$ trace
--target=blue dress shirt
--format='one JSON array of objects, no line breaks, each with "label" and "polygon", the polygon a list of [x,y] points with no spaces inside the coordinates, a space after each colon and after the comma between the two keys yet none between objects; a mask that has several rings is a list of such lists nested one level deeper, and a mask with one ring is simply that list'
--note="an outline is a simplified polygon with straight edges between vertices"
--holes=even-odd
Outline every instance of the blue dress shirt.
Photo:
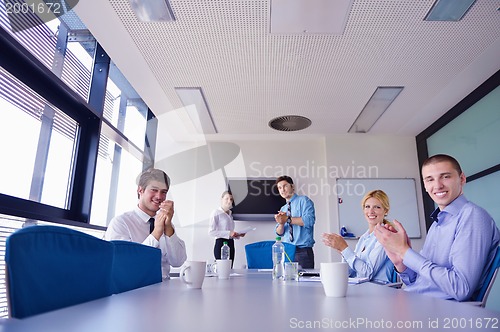
[{"label": "blue dress shirt", "polygon": [[482,208],[469,201],[462,194],[442,210],[436,209],[431,216],[436,220],[430,228],[420,254],[411,249],[406,252],[403,261],[407,269],[400,274],[402,281],[407,285],[406,290],[421,293],[425,293],[442,299],[454,299],[460,301],[468,300],[477,289],[481,287],[500,241],[499,231],[492,217]]},{"label": "blue dress shirt", "polygon": [[[284,227],[284,234],[282,236],[284,242],[292,243],[293,244],[300,248],[313,247],[315,242],[313,237],[314,233],[315,215],[314,202],[306,196],[302,196],[294,194],[290,200],[291,206],[291,217],[301,217],[304,224],[304,226],[285,224]],[[288,227],[293,227],[294,241],[290,241],[290,237]],[[283,212],[288,212],[288,202],[279,210]]]},{"label": "blue dress shirt", "polygon": [[341,252],[342,257],[349,264],[349,277],[367,277],[371,280],[376,280],[386,282],[391,282],[392,277],[393,265],[387,256],[383,246],[378,241],[373,232],[366,231],[360,238],[354,250],[348,247]]}]

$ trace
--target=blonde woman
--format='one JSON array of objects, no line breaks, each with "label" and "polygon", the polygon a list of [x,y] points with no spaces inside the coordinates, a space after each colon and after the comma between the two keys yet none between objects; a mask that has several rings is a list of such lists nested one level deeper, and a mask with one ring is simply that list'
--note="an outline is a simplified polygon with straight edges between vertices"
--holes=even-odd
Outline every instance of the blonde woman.
[{"label": "blonde woman", "polygon": [[346,240],[341,236],[337,234],[323,234],[323,243],[328,246],[338,251],[342,256],[344,261],[348,263],[349,269],[350,277],[367,277],[371,280],[382,282],[391,282],[393,269],[393,265],[387,256],[383,247],[376,238],[373,232],[377,224],[390,222],[385,219],[390,209],[389,199],[385,192],[381,190],[374,190],[367,193],[363,198],[361,204],[364,215],[368,225],[368,229],[360,238],[354,250],[348,247]]}]

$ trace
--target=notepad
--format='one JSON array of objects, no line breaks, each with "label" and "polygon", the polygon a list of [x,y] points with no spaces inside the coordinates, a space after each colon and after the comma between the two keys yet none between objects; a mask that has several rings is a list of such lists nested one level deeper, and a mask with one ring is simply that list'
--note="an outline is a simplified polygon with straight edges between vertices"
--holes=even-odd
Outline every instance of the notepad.
[{"label": "notepad", "polygon": [[321,280],[319,276],[314,276],[312,277],[299,277],[299,281],[304,282],[320,282]]},{"label": "notepad", "polygon": [[[354,278],[348,278],[348,283],[351,284],[358,284],[363,283],[369,281],[369,278],[367,277],[356,277]],[[314,276],[312,277],[303,277],[299,278],[299,281],[310,282],[320,282],[321,280],[322,279],[318,276]]]},{"label": "notepad", "polygon": [[245,228],[244,228],[241,230],[236,233],[242,234],[245,234],[251,231],[253,231],[257,229],[254,227],[249,226]]},{"label": "notepad", "polygon": [[363,283],[369,281],[369,278],[367,277],[355,277],[353,278],[348,278],[348,283],[351,284],[358,284]]}]

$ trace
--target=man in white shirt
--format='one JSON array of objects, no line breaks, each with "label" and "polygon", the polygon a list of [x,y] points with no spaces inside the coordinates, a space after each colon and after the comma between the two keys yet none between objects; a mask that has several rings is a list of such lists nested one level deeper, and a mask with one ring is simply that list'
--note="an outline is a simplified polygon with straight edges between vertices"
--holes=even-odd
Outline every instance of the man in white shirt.
[{"label": "man in white shirt", "polygon": [[170,185],[170,180],[166,173],[157,169],[148,169],[140,174],[137,180],[138,205],[134,209],[123,214],[115,217],[111,220],[106,231],[105,236],[105,240],[122,240],[135,242],[161,249],[162,255],[162,274],[165,279],[169,277],[170,266],[179,267],[184,263],[187,257],[184,241],[179,238],[176,234],[172,222],[174,211],[174,201],[166,200],[166,196]]}]

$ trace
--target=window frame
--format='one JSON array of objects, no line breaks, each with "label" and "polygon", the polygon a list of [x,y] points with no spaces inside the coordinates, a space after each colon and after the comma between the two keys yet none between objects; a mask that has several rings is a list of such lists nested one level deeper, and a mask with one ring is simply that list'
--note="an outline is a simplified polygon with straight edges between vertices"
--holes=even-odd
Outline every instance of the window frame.
[{"label": "window frame", "polygon": [[154,114],[148,108],[146,133],[144,151],[137,147],[103,118],[104,99],[109,71],[110,59],[99,43],[96,43],[88,103],[26,49],[2,27],[0,31],[0,48],[3,52],[0,56],[0,65],[7,71],[57,108],[79,123],[78,133],[75,142],[75,156],[69,191],[69,209],[64,209],[29,200],[0,193],[0,214],[9,215],[28,219],[49,221],[69,225],[99,229],[105,229],[105,227],[90,224],[90,218],[94,181],[97,163],[99,142],[101,130],[114,139],[117,144],[131,152],[143,162],[143,170],[154,166],[154,153],[156,146],[157,120]]},{"label": "window frame", "polygon": [[[432,124],[416,136],[417,153],[420,170],[423,163],[429,156],[427,143],[427,139],[444,127],[450,122],[465,112],[476,103],[483,98],[500,85],[500,69],[468,95],[437,120]],[[425,193],[425,189],[422,181],[421,181],[425,218],[427,231],[434,221],[429,216],[435,209],[434,201]],[[470,182],[498,171],[500,171],[500,164],[496,165],[474,174],[467,175],[467,182]]]}]

